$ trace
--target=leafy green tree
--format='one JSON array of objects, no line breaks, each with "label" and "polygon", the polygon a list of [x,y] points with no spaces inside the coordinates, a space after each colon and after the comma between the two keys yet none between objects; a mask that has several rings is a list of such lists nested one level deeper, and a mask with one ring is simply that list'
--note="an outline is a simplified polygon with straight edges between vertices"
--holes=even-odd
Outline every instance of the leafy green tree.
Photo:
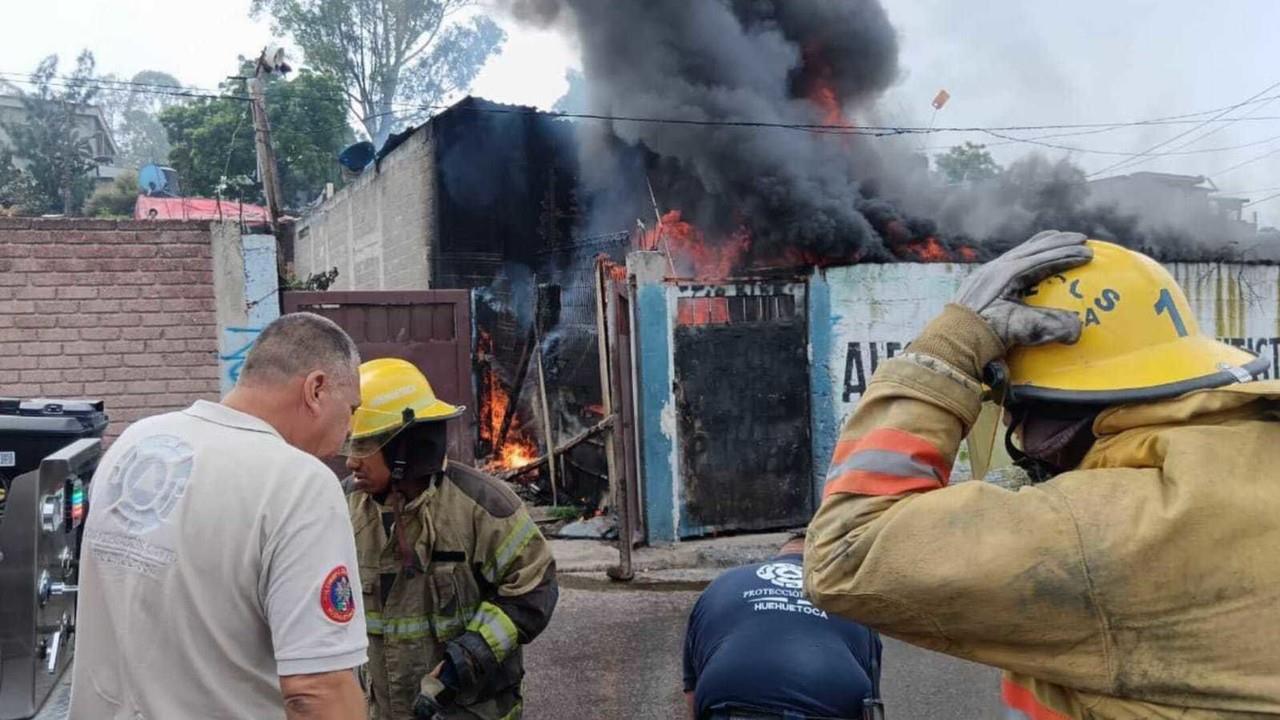
[{"label": "leafy green tree", "polygon": [[22,214],[27,214],[36,201],[37,191],[34,180],[29,173],[18,167],[14,161],[12,152],[0,147],[0,216]]},{"label": "leafy green tree", "polygon": [[[340,183],[342,177],[336,159],[338,153],[355,139],[346,117],[341,86],[331,76],[303,69],[292,80],[269,79],[264,96],[278,162],[284,204],[297,209],[321,192],[326,182]],[[184,195],[219,196],[263,203],[260,187],[246,179],[257,176],[254,130],[248,102],[238,98],[248,95],[243,87],[223,87],[229,97],[196,100],[168,108],[159,115],[170,141],[169,164],[180,174]]]},{"label": "leafy green tree", "polygon": [[973,183],[994,178],[1001,174],[1002,169],[995,161],[984,145],[967,142],[953,147],[946,153],[938,155],[935,159],[938,170],[950,184],[958,184]]},{"label": "leafy green tree", "polygon": [[118,148],[115,164],[120,167],[137,168],[150,163],[164,163],[168,155],[170,146],[165,129],[158,117],[164,110],[181,102],[183,87],[175,77],[162,71],[146,70],[136,74],[126,81],[111,75],[101,77],[105,86],[101,92],[99,103],[108,121]]},{"label": "leafy green tree", "polygon": [[30,192],[23,209],[31,214],[60,213],[70,215],[77,212],[93,188],[93,175],[97,166],[92,135],[82,122],[83,113],[95,98],[98,89],[94,81],[95,60],[87,49],[78,56],[75,69],[68,78],[58,76],[58,57],[53,55],[43,59],[31,77],[32,90],[16,89],[25,111],[23,120],[5,122],[3,127],[10,140],[12,156],[30,177]]},{"label": "leafy green tree", "polygon": [[133,217],[138,193],[138,173],[131,171],[127,171],[118,176],[111,184],[99,186],[85,203],[84,215],[95,217]]},{"label": "leafy green tree", "polygon": [[478,13],[462,20],[458,13],[479,5],[478,0],[251,0],[254,16],[270,15],[277,32],[289,35],[303,50],[308,66],[338,78],[356,115],[372,142],[380,147],[399,122],[414,122],[430,113],[430,108],[467,89],[485,63],[504,43],[507,35],[488,17]]}]

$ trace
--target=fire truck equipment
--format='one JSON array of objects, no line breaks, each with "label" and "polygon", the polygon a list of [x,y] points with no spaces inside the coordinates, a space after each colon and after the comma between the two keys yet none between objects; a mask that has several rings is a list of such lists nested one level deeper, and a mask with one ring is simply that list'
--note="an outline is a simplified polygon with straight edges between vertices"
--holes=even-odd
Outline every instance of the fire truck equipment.
[{"label": "fire truck equipment", "polygon": [[100,438],[108,423],[101,401],[41,400],[27,402],[0,398],[0,554],[0,720],[16,720],[35,716],[72,660],[79,551],[87,505],[87,486],[101,454]]}]

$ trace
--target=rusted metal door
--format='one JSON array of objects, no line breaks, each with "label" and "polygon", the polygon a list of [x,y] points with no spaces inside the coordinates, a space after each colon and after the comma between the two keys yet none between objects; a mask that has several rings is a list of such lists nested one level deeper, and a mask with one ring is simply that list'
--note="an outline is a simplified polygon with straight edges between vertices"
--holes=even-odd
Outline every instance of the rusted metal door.
[{"label": "rusted metal door", "polygon": [[806,524],[813,511],[805,284],[755,282],[718,285],[683,285],[678,287],[674,350],[676,412],[680,481],[680,535],[687,538],[716,532],[781,528]]},{"label": "rusted metal door", "polygon": [[624,496],[629,523],[619,523],[630,528],[633,545],[643,542],[645,535],[642,506],[638,477],[638,457],[636,445],[632,322],[630,292],[624,268],[611,262],[599,261],[598,268],[601,288],[604,334],[602,365],[606,372],[608,386],[603,388],[607,406],[614,416],[612,435],[613,464],[622,487],[614,488],[616,496]]},{"label": "rusted metal door", "polygon": [[426,375],[438,397],[450,403],[465,405],[468,411],[460,418],[450,422],[450,458],[469,464],[474,463],[476,438],[475,401],[471,360],[472,344],[470,293],[465,290],[434,290],[426,291],[330,292],[288,292],[283,295],[285,312],[307,311],[321,315],[334,321],[351,335],[365,360],[383,357],[401,358],[412,362]]}]

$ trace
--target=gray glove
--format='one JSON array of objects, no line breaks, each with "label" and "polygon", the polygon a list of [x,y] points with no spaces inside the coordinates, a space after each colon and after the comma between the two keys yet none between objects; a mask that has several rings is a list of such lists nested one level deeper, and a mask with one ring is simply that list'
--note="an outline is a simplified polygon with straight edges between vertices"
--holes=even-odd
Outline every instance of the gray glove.
[{"label": "gray glove", "polygon": [[1030,307],[1017,300],[1021,293],[1047,277],[1089,263],[1093,251],[1085,245],[1086,236],[1079,233],[1065,233],[1052,230],[1039,233],[992,261],[981,266],[963,282],[953,302],[973,310],[984,319],[1008,349],[1018,345],[1038,345],[1056,342],[1071,344],[1078,341],[1082,327],[1076,313],[1064,310]]}]

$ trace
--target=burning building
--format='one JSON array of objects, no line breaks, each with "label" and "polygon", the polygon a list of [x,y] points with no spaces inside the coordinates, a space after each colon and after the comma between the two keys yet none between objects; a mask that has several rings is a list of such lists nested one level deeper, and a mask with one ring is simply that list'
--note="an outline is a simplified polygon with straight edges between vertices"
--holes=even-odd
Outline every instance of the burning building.
[{"label": "burning building", "polygon": [[[333,291],[405,291],[459,289],[474,290],[471,313],[476,413],[468,416],[475,455],[494,472],[505,473],[535,462],[547,453],[546,427],[561,438],[600,422],[599,369],[596,356],[594,269],[597,255],[623,260],[635,240],[629,232],[585,234],[583,217],[593,199],[581,197],[576,131],[572,124],[533,113],[531,109],[468,98],[428,122],[392,139],[374,164],[303,218],[294,232],[291,255],[295,273],[302,277],[337,268]],[[568,497],[593,507],[599,504],[606,488],[601,444],[585,443],[566,456],[561,488]],[[542,418],[538,407],[539,364],[548,396],[549,418]],[[635,153],[619,147],[620,158]],[[642,185],[628,189],[639,197]]]},{"label": "burning building", "polygon": [[[396,147],[298,224],[293,256],[299,276],[338,267],[336,290],[472,289],[474,383],[480,408],[470,433],[490,468],[501,473],[537,464],[552,446],[605,420],[606,394],[619,393],[617,431],[628,433],[629,499],[652,540],[804,524],[814,508],[838,420],[858,398],[879,361],[896,354],[975,262],[993,256],[1040,229],[1055,227],[1139,247],[1168,260],[1224,259],[1219,239],[1198,238],[1092,196],[1084,173],[1069,163],[1029,156],[991,181],[957,188],[935,183],[915,156],[884,144],[861,126],[898,73],[896,34],[878,0],[622,0],[504,0],[517,18],[573,33],[582,48],[587,85],[574,120],[470,98],[395,140]],[[1190,289],[1220,335],[1275,355],[1264,331],[1275,318],[1274,269],[1191,265],[1199,285]],[[560,465],[563,493],[590,507],[609,504],[605,443],[592,440],[566,454]],[[628,265],[610,280],[606,372],[597,356],[597,257]],[[541,465],[521,479],[545,485]]]}]

